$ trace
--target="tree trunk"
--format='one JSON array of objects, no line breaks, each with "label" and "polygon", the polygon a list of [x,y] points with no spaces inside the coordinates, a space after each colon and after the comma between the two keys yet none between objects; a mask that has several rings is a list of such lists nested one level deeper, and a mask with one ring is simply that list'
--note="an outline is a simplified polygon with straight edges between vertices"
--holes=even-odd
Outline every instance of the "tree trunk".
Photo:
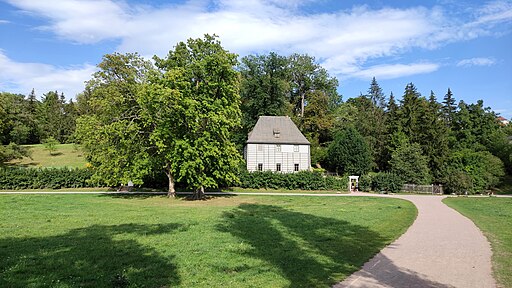
[{"label": "tree trunk", "polygon": [[304,117],[305,101],[305,93],[302,93],[301,98],[301,117]]},{"label": "tree trunk", "polygon": [[168,165],[165,173],[166,173],[169,182],[168,183],[169,187],[168,188],[168,192],[167,196],[170,198],[175,198],[176,196],[175,185],[171,170],[170,165]]},{"label": "tree trunk", "polygon": [[201,200],[205,199],[204,186],[201,186],[201,187],[194,191],[193,196],[192,194],[192,199],[195,200]]}]

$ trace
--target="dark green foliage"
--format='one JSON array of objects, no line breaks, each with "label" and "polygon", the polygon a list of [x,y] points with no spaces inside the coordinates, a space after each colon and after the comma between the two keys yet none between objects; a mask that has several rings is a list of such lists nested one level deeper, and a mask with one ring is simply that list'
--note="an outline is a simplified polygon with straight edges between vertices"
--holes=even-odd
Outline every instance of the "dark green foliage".
[{"label": "dark green foliage", "polygon": [[444,189],[446,193],[464,194],[469,193],[473,190],[473,186],[472,179],[467,172],[459,170],[450,170],[443,176],[444,184]]},{"label": "dark green foliage", "polygon": [[345,188],[346,182],[337,177],[329,176],[324,176],[320,173],[317,172],[301,171],[297,173],[275,173],[270,171],[258,172],[260,171],[252,172],[243,171],[240,175],[240,184],[241,188],[246,188],[257,189],[261,188],[274,189],[301,190],[341,190]]},{"label": "dark green foliage", "polygon": [[471,194],[484,192],[488,189],[498,184],[501,178],[505,175],[502,161],[487,151],[475,151],[468,149],[464,149],[453,152],[447,160],[443,172],[444,176],[443,183],[448,193],[460,193],[466,190]]},{"label": "dark green foliage", "polygon": [[404,181],[401,176],[393,173],[385,172],[380,172],[378,173],[371,173],[364,175],[359,178],[359,190],[366,192],[372,191],[379,192],[385,192],[396,193],[401,191]]},{"label": "dark green foliage", "polygon": [[448,127],[451,127],[453,122],[453,118],[457,108],[455,104],[456,101],[449,87],[444,97],[442,104],[442,111],[444,118],[445,121]]},{"label": "dark green foliage", "polygon": [[371,153],[364,139],[355,128],[349,126],[337,133],[334,140],[330,145],[328,149],[328,160],[332,168],[339,174],[362,175],[369,171],[371,166]]},{"label": "dark green foliage", "polygon": [[38,120],[36,112],[39,102],[30,98],[26,100],[23,95],[8,93],[0,93],[0,144],[7,144],[12,142],[18,144],[27,144],[38,143],[40,131],[38,130],[37,123]]},{"label": "dark green foliage", "polygon": [[394,193],[398,192],[401,190],[404,183],[402,177],[396,174],[384,172],[380,172],[373,175],[372,182],[372,191],[384,191]]},{"label": "dark green foliage", "polygon": [[428,164],[428,160],[426,156],[424,156],[420,146],[418,143],[413,143],[403,142],[392,154],[392,159],[390,160],[391,172],[400,176],[405,183],[410,184],[429,184],[430,178]]},{"label": "dark green foliage", "polygon": [[32,169],[8,167],[0,168],[0,189],[5,190],[32,189],[51,189],[72,188],[97,187],[105,183],[94,183],[90,181],[93,171],[89,169],[85,169],[77,168],[73,169],[65,168],[54,168]]},{"label": "dark green foliage", "polygon": [[30,152],[26,147],[18,145],[14,143],[10,143],[9,145],[0,145],[0,166],[4,165],[5,162],[16,159],[21,159],[24,157],[30,157]]},{"label": "dark green foliage", "polygon": [[484,107],[483,101],[479,100],[476,104],[467,104],[461,100],[458,106],[458,110],[453,117],[453,127],[452,129],[455,139],[454,147],[459,149],[464,148],[479,150],[485,150],[489,147],[494,135],[500,128],[497,120],[497,115],[488,107]]},{"label": "dark green foliage", "polygon": [[38,110],[38,120],[39,128],[42,134],[40,138],[44,139],[47,138],[52,137],[56,139],[61,143],[67,143],[68,138],[74,133],[75,129],[76,114],[74,105],[71,100],[70,104],[66,103],[64,95],[61,92],[60,97],[57,91],[51,91],[43,95],[41,103]]},{"label": "dark green foliage", "polygon": [[239,69],[241,74],[241,87],[240,94],[242,102],[241,107],[243,114],[242,122],[244,138],[256,123],[259,116],[282,116],[291,114],[291,106],[287,99],[290,86],[288,79],[288,60],[285,56],[280,56],[273,52],[266,55],[250,55],[242,58]]}]

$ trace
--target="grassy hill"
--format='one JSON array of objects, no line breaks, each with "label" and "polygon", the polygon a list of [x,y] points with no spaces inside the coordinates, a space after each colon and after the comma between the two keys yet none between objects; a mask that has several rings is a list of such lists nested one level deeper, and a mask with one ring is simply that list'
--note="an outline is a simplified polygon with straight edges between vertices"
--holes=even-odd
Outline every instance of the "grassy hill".
[{"label": "grassy hill", "polygon": [[85,167],[86,161],[83,155],[83,153],[77,145],[71,144],[60,144],[56,146],[56,150],[51,154],[48,150],[47,151],[42,144],[36,145],[26,145],[31,153],[31,158],[26,157],[20,160],[15,160],[8,162],[9,165],[38,168],[41,167],[51,167],[55,168],[64,167]]}]

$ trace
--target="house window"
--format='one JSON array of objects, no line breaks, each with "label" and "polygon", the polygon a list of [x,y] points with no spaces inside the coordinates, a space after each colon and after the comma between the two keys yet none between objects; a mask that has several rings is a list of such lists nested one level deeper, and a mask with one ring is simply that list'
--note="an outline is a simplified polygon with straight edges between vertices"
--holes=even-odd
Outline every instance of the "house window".
[{"label": "house window", "polygon": [[295,152],[299,152],[299,146],[298,145],[294,145],[294,149],[293,147],[294,151]]},{"label": "house window", "polygon": [[281,145],[276,145],[276,150],[277,152],[281,152]]},{"label": "house window", "polygon": [[281,163],[276,163],[276,171],[279,172],[281,171]]},{"label": "house window", "polygon": [[260,163],[259,162],[257,170],[260,171],[264,170],[263,169],[263,165],[264,164]]},{"label": "house window", "polygon": [[259,151],[263,151],[263,145],[262,144],[258,144],[257,146],[257,150]]},{"label": "house window", "polygon": [[299,164],[294,164],[294,171],[299,171]]}]

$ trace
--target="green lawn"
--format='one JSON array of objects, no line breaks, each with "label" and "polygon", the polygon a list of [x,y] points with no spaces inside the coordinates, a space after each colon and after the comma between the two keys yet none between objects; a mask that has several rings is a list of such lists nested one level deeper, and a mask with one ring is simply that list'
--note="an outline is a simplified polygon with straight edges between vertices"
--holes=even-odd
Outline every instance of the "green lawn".
[{"label": "green lawn", "polygon": [[37,167],[85,167],[86,162],[82,152],[75,144],[58,144],[56,149],[51,156],[49,151],[45,149],[41,143],[37,145],[27,145],[32,154],[31,155],[31,159],[27,157],[20,160],[14,160],[8,163],[11,165],[39,168]]},{"label": "green lawn", "polygon": [[491,244],[493,252],[493,268],[496,279],[500,283],[502,287],[512,287],[512,207],[512,198],[469,198],[461,197],[459,198],[447,198],[442,201],[448,205],[457,210],[472,220],[483,232]]},{"label": "green lawn", "polygon": [[220,197],[205,201],[188,201],[157,196],[57,195],[0,195],[0,287],[265,287],[329,287],[354,272],[382,248],[402,234],[416,217],[416,208],[409,202],[398,199],[386,199],[367,197],[333,197],[247,196]]}]

